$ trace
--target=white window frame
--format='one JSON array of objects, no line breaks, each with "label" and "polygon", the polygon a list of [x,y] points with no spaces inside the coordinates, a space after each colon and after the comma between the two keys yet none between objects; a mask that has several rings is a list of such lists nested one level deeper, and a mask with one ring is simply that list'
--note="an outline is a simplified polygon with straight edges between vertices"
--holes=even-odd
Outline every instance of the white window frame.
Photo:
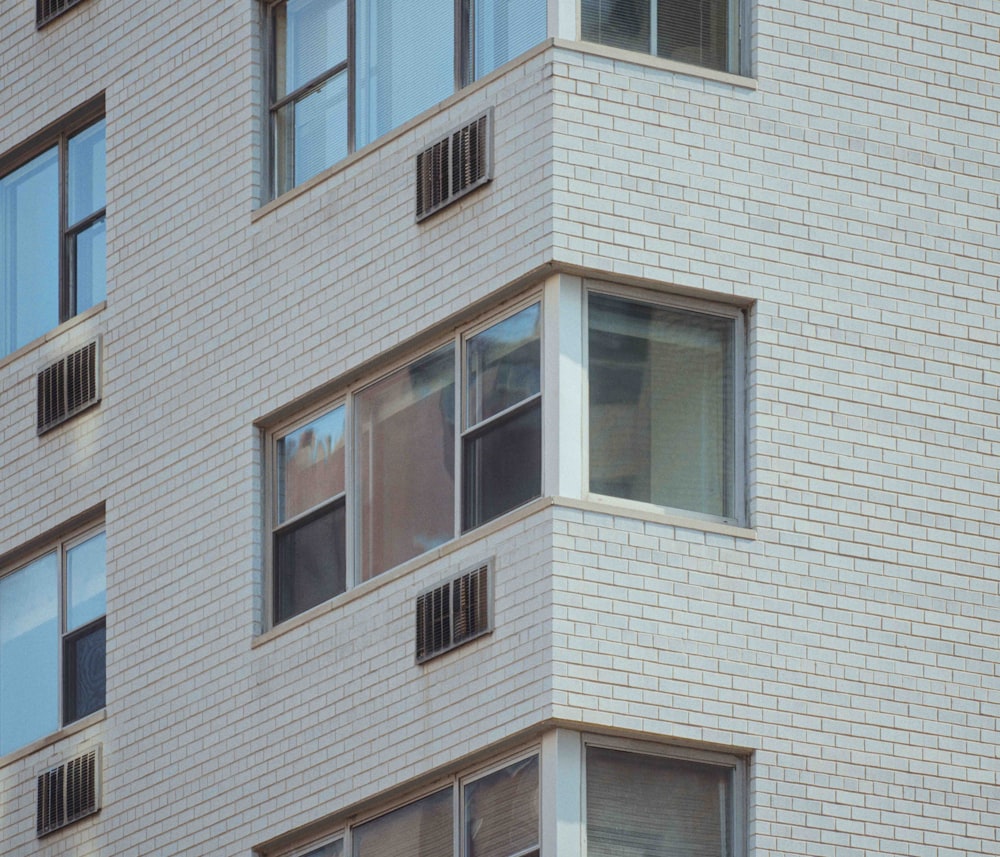
[{"label": "white window frame", "polygon": [[[582,321],[581,350],[584,380],[580,403],[582,411],[581,480],[584,499],[599,503],[634,509],[649,514],[657,514],[743,526],[746,521],[746,433],[745,420],[746,398],[746,326],[745,311],[738,306],[615,284],[599,280],[584,280],[580,311]],[[733,494],[733,516],[720,516],[694,511],[592,492],[589,485],[590,479],[589,346],[589,294],[600,294],[644,304],[727,318],[734,321],[733,370],[733,470],[729,487]]]},{"label": "white window frame", "polygon": [[[745,75],[750,73],[748,58],[750,51],[746,36],[750,31],[750,0],[727,0],[729,12],[726,53],[726,69],[717,69],[692,63],[683,63],[696,67],[736,75]],[[650,43],[647,51],[626,51],[637,56],[647,56],[668,59],[657,55],[657,42],[658,0],[648,0],[650,7]],[[571,0],[576,5],[572,12],[576,17],[575,26],[576,40],[583,41],[583,0]],[[587,42],[587,44],[599,44],[614,50],[628,50],[598,42]],[[679,60],[668,60],[674,62],[684,62]]]},{"label": "white window frame", "polygon": [[[331,497],[285,521],[278,522],[279,473],[278,441],[341,405],[345,408],[345,490],[346,592],[368,581],[362,581],[361,542],[361,502],[362,480],[355,463],[357,441],[354,435],[357,397],[395,372],[417,362],[438,349],[450,344],[454,347],[456,394],[454,404],[454,480],[451,540],[491,523],[496,517],[462,532],[462,510],[465,476],[462,466],[462,445],[465,437],[463,408],[467,381],[466,360],[466,344],[474,336],[534,305],[539,305],[540,345],[540,393],[529,398],[532,403],[540,399],[542,431],[539,497],[546,495],[547,421],[547,398],[544,394],[546,373],[546,299],[541,289],[536,288],[430,342],[419,349],[340,389],[338,394],[277,424],[266,433],[264,456],[266,494],[263,508],[267,543],[265,553],[265,626],[270,628],[291,620],[312,608],[276,621],[276,575],[275,538],[277,533],[338,500]],[[489,420],[500,417],[526,405],[527,399]],[[534,497],[498,516],[509,514],[538,498]],[[372,576],[373,581],[392,569],[385,569]],[[416,560],[423,554],[417,554],[403,563]]]},{"label": "white window frame", "polygon": [[730,797],[732,816],[730,820],[732,853],[724,857],[746,857],[747,808],[749,789],[748,774],[749,758],[735,753],[638,739],[591,734],[582,734],[580,745],[581,754],[580,765],[581,787],[581,854],[587,855],[587,748],[592,747],[640,755],[653,756],[714,766],[731,770],[732,793]]}]

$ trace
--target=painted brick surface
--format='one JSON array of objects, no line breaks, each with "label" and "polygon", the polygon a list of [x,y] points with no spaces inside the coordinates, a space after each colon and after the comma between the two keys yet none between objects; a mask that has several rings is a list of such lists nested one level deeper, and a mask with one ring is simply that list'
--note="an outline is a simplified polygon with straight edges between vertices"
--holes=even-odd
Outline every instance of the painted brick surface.
[{"label": "painted brick surface", "polygon": [[[107,718],[35,752],[0,762],[2,852],[13,855],[248,855],[254,845],[426,774],[548,719],[754,751],[747,841],[750,855],[981,854],[1000,850],[1000,673],[998,344],[1000,12],[992,2],[771,2],[753,6],[753,87],[686,74],[559,42],[450,100],[271,210],[255,214],[262,200],[258,9],[251,3],[179,1],[156,9],[116,0],[89,0],[39,33],[34,31],[32,4],[0,0],[4,153],[102,89],[108,106],[108,305],[0,364],[0,555],[105,501],[109,584]],[[358,373],[550,263],[597,278],[751,302],[748,351],[748,497],[752,538],[560,505],[543,508],[391,578],[257,646],[262,614],[261,441],[255,423],[300,398]],[[496,632],[422,668],[413,665],[413,604],[417,592],[486,557],[496,557]],[[415,152],[491,104],[495,110],[496,180],[420,226],[412,217]],[[34,434],[35,372],[99,332],[106,346],[103,405],[39,440]],[[105,801],[101,814],[46,840],[34,839],[34,777],[95,742],[104,744]]]}]

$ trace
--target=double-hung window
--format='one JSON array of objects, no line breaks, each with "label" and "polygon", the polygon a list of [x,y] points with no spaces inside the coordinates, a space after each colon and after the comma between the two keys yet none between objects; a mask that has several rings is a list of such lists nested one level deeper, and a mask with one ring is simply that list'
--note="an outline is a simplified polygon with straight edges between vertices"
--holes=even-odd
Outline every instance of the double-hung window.
[{"label": "double-hung window", "polygon": [[486,74],[546,38],[546,0],[285,0],[270,5],[270,116],[274,196],[283,193],[449,96],[457,89]]},{"label": "double-hung window", "polygon": [[740,64],[739,49],[740,17],[739,0],[596,0],[581,0],[581,35],[583,40],[643,53],[723,71],[738,73]]},{"label": "double-hung window", "polygon": [[541,305],[536,301],[503,318],[470,329],[387,374],[349,391],[342,400],[278,432],[273,438],[272,584],[273,622],[282,621],[523,504],[541,494]]},{"label": "double-hung window", "polygon": [[533,755],[464,776],[454,777],[451,782],[418,798],[346,827],[320,844],[282,853],[282,857],[449,857],[538,857],[540,838],[539,756]]},{"label": "double-hung window", "polygon": [[105,127],[102,98],[56,124],[55,128],[0,159],[0,357],[12,352],[61,323],[106,299],[105,209]]},{"label": "double-hung window", "polygon": [[0,755],[11,752],[105,706],[105,537],[102,529],[81,532],[52,544],[46,551],[0,576]]}]

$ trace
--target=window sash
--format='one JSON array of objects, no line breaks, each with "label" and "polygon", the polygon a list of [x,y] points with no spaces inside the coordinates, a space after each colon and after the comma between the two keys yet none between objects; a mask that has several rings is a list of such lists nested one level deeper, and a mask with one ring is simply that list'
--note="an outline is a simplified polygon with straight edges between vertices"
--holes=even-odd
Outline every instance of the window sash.
[{"label": "window sash", "polygon": [[[103,634],[106,620],[106,555],[103,526],[79,530],[63,538],[48,541],[44,549],[0,575],[0,755],[14,751],[104,706],[104,685],[105,647],[94,645],[95,634]],[[90,660],[87,675],[94,681],[85,710],[74,704],[80,698],[68,684],[78,676],[67,661],[68,653],[77,651],[79,643],[89,641]],[[72,582],[71,557],[77,549],[90,545],[100,549],[89,558],[98,564]]]},{"label": "window sash", "polygon": [[[311,604],[287,612],[279,590],[289,582],[279,579],[285,572],[278,558],[279,541],[327,514],[334,505],[342,504],[346,521],[344,543],[334,560],[344,563],[343,585],[338,574],[330,598],[419,555],[489,519],[469,524],[464,508],[470,501],[466,488],[464,445],[503,427],[523,413],[541,412],[542,398],[540,390],[463,431],[456,430],[465,407],[467,343],[475,335],[500,325],[531,307],[539,306],[538,337],[541,341],[540,295],[534,293],[465,332],[458,332],[389,371],[358,383],[341,397],[279,428],[270,435],[267,468],[269,473],[268,516],[271,538],[268,553],[268,622],[275,625],[315,605]],[[330,497],[313,496],[309,502],[286,509],[286,459],[282,452],[286,440],[316,426],[340,410],[343,429],[343,488]],[[442,400],[421,411],[433,422],[434,415],[448,413],[451,420],[437,425],[448,444],[414,457],[400,446],[395,465],[385,466],[385,456],[374,452],[380,423],[395,423],[412,431],[414,406],[420,411],[419,391],[391,396],[376,403],[375,398],[395,383],[400,390],[407,388],[406,379],[446,353],[450,368],[446,382],[436,394]],[[427,503],[391,501],[397,505],[390,515],[380,508],[392,495],[394,483],[374,497],[372,470],[415,473],[426,465],[438,473],[438,502],[431,521],[408,517],[408,509],[436,505]],[[536,485],[528,496],[495,512],[494,518],[541,494],[541,443],[538,439]],[[400,488],[427,500],[419,476],[402,481],[410,488]],[[377,550],[380,538],[390,538],[396,541]]]},{"label": "window sash", "polygon": [[580,0],[580,31],[582,40],[727,72],[740,73],[740,37],[745,3],[740,0],[638,0],[630,5],[627,13],[621,13],[622,5],[613,0]]},{"label": "window sash", "polygon": [[[408,0],[346,0],[346,54],[324,69],[313,69],[309,80],[288,79],[289,31],[285,0],[271,4],[268,15],[269,83],[268,114],[272,196],[278,196],[312,177],[545,39],[547,24],[546,0],[434,0],[433,7]],[[296,107],[340,75],[344,81],[344,119],[325,129],[338,137],[321,141],[326,154],[307,169],[298,168],[302,144],[297,140]],[[439,61],[428,66],[428,57]],[[437,21],[429,14],[436,8]]]},{"label": "window sash", "polygon": [[[0,357],[16,350],[106,298],[106,253],[103,232],[95,230],[83,256],[89,261],[89,277],[81,278],[77,266],[80,237],[105,218],[105,139],[104,100],[102,95],[57,121],[30,140],[0,158],[0,257],[6,266],[0,273]],[[47,159],[51,160],[51,187],[31,190],[31,201],[48,200],[43,212],[35,206],[35,219],[42,217],[42,222],[25,225],[22,219],[31,213],[12,198],[20,184]],[[41,269],[26,273],[17,268],[19,254],[42,262]],[[89,285],[82,301],[76,289],[81,280]],[[39,253],[39,236],[47,234],[48,246]],[[85,196],[71,195],[70,186],[87,190]],[[69,222],[71,206],[75,222]],[[19,245],[23,245],[23,254],[16,252]]]}]

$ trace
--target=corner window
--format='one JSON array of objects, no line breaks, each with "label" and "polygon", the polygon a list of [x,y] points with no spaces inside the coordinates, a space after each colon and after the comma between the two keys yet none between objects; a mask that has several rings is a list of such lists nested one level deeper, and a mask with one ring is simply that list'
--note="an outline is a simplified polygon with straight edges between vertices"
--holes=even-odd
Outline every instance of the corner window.
[{"label": "corner window", "polygon": [[349,391],[343,400],[276,433],[272,443],[273,516],[272,569],[273,622],[280,622],[511,510],[541,494],[541,305],[535,302],[503,318],[469,330],[390,373]]},{"label": "corner window", "polygon": [[662,304],[594,291],[588,297],[589,458],[589,491],[599,494],[722,519],[739,520],[742,501],[739,482],[737,417],[742,397],[738,377],[741,313],[727,307]]},{"label": "corner window", "polygon": [[100,107],[88,107],[60,122],[57,129],[0,160],[0,353],[0,357],[12,352],[70,318],[106,299],[105,205],[105,126],[102,101]]},{"label": "corner window", "polygon": [[9,753],[105,706],[105,532],[93,530],[56,542],[48,551],[0,576],[0,755]]},{"label": "corner window", "polygon": [[442,100],[455,91],[544,40],[546,31],[546,0],[428,0],[417,4],[408,0],[287,0],[270,6],[270,115],[274,196],[287,191]]},{"label": "corner window", "polygon": [[717,70],[738,73],[739,67],[739,0],[592,0],[581,0],[581,35],[583,40],[648,54]]},{"label": "corner window", "polygon": [[625,855],[697,855],[701,857],[735,857],[741,838],[735,831],[741,824],[742,774],[744,762],[737,757],[700,751],[685,751],[678,748],[663,748],[655,753],[588,745],[586,752],[586,815],[587,857],[621,857]]},{"label": "corner window", "polygon": [[464,776],[452,777],[449,783],[423,796],[346,827],[321,844],[314,843],[294,850],[281,852],[282,857],[434,857],[538,857],[540,837],[539,787],[539,756],[533,755]]}]

